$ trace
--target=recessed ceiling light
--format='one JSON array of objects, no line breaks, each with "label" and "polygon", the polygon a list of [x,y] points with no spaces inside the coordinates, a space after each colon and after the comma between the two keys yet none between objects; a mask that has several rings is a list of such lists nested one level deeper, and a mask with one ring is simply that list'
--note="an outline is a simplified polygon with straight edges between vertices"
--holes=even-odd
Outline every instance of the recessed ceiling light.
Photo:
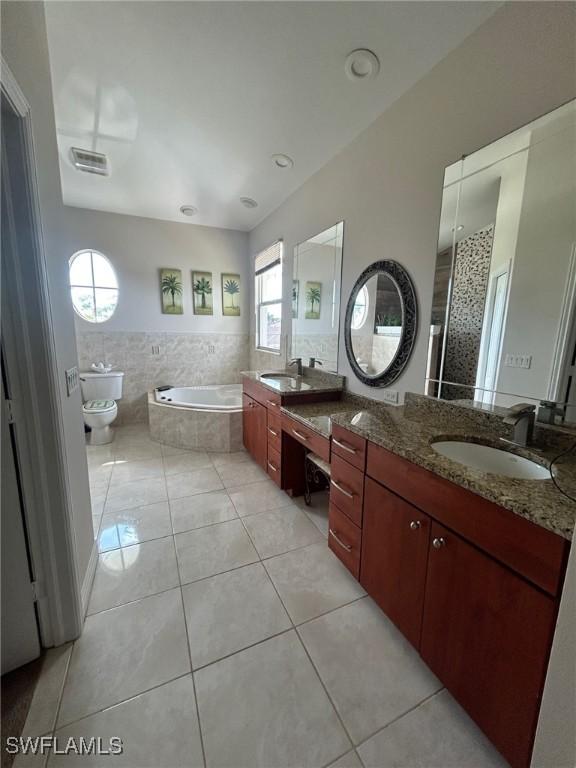
[{"label": "recessed ceiling light", "polygon": [[188,205],[183,205],[185,206],[181,206],[180,211],[183,215],[190,217],[194,216],[199,211],[196,207]]},{"label": "recessed ceiling light", "polygon": [[257,201],[251,198],[247,197],[241,197],[240,200],[241,204],[245,207],[249,209],[252,209],[257,207],[258,205]]},{"label": "recessed ceiling light", "polygon": [[373,79],[378,75],[380,68],[380,63],[378,57],[371,51],[367,49],[356,49],[347,56],[345,63],[345,71],[348,78],[352,80],[366,80]]},{"label": "recessed ceiling light", "polygon": [[294,166],[294,161],[288,156],[284,154],[274,154],[271,159],[272,159],[276,166],[282,169],[291,168]]}]

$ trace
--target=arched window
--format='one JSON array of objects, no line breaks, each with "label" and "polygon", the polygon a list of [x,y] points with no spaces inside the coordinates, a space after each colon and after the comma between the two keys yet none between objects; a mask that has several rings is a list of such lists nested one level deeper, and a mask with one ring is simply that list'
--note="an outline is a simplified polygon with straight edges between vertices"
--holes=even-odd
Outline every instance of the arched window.
[{"label": "arched window", "polygon": [[366,321],[369,303],[369,298],[366,286],[364,284],[357,295],[354,306],[352,317],[351,326],[352,330],[360,330]]},{"label": "arched window", "polygon": [[72,256],[69,263],[69,271],[71,294],[74,309],[81,318],[89,322],[98,323],[107,321],[115,312],[118,301],[118,283],[116,274],[108,258],[99,252],[91,250],[82,250]]}]

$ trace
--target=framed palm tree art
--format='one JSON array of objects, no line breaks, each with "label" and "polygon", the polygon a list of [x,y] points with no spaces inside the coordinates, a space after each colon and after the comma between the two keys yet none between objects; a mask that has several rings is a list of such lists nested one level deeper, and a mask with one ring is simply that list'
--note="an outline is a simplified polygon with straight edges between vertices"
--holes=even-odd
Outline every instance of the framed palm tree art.
[{"label": "framed palm tree art", "polygon": [[193,296],[193,313],[196,315],[213,315],[213,284],[212,273],[208,272],[192,272]]},{"label": "framed palm tree art", "polygon": [[322,284],[319,282],[312,282],[306,282],[305,297],[306,304],[305,307],[305,318],[310,319],[319,320],[321,311],[321,290]]},{"label": "framed palm tree art", "polygon": [[183,290],[181,269],[162,268],[160,271],[160,281],[162,304],[162,312],[165,314],[175,314],[173,315],[183,314],[183,307],[182,296]]},{"label": "framed palm tree art", "polygon": [[240,295],[241,285],[241,280],[240,275],[236,274],[222,273],[221,277],[222,287],[222,312],[224,316],[240,316],[240,305],[241,299]]}]

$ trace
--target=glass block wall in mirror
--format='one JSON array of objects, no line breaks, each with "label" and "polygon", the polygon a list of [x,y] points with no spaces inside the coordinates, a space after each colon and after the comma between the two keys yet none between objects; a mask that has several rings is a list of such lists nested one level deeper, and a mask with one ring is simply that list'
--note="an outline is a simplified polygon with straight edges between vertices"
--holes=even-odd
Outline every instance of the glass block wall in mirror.
[{"label": "glass block wall in mirror", "polygon": [[576,421],[576,102],[571,102],[447,168],[445,174],[435,274],[425,392],[447,399],[471,399],[487,404],[507,407],[521,399],[532,401],[548,400],[568,405],[559,409],[559,420]]},{"label": "glass block wall in mirror", "polygon": [[301,357],[306,366],[311,357],[322,362],[322,370],[337,372],[343,234],[344,222],[339,223],[297,245],[294,250],[294,259],[292,293],[292,334],[291,357]]}]

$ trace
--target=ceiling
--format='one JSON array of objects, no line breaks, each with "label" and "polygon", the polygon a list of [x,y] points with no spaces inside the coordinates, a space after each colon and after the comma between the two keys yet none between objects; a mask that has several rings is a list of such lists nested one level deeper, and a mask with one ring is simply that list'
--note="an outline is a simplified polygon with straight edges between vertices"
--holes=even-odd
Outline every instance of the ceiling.
[{"label": "ceiling", "polygon": [[[448,2],[66,2],[51,0],[46,8],[63,195],[65,205],[249,231],[281,203],[491,15],[500,3]],[[370,48],[380,59],[381,71],[374,80],[350,81],[343,66],[348,53],[357,48]],[[78,172],[70,162],[71,146],[106,153],[111,169],[108,177]],[[274,153],[285,153],[294,159],[294,168],[281,170],[270,160]],[[188,219],[178,211],[182,205],[194,205],[199,213]],[[255,199],[259,207],[248,210],[238,200],[242,195]]]}]

